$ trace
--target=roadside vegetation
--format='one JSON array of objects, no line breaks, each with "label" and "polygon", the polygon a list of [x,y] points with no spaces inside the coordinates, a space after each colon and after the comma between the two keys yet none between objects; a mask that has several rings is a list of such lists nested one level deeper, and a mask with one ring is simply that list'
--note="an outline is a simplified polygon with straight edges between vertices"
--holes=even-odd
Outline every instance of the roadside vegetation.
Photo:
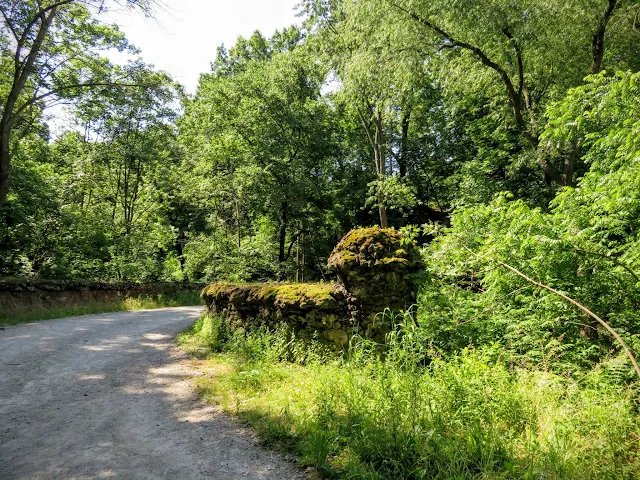
[{"label": "roadside vegetation", "polygon": [[[332,478],[640,479],[638,376],[631,362],[640,352],[640,9],[639,0],[300,0],[300,22],[265,36],[258,31],[227,46],[198,45],[211,64],[190,95],[167,74],[144,62],[121,30],[102,16],[111,8],[128,7],[150,15],[157,2],[142,0],[0,0],[0,275],[22,278],[122,282],[330,282],[336,275],[324,267],[337,239],[357,226],[393,227],[422,248],[424,267],[415,313],[393,318],[397,326],[382,345],[354,338],[345,354],[336,356],[317,343],[300,344],[285,327],[272,331],[229,331],[221,319],[205,317],[179,340],[190,351],[203,355],[211,375],[198,380],[202,393],[253,424],[267,442],[296,450],[302,461]],[[99,302],[58,308],[25,305],[0,312],[2,324],[94,312],[200,303],[194,295]],[[53,128],[47,108],[62,104],[68,111]],[[128,62],[116,66],[104,53],[110,49],[128,54]]]},{"label": "roadside vegetation", "polygon": [[42,303],[31,303],[25,304],[15,303],[10,309],[0,312],[0,326],[14,325],[49,319],[62,318],[90,314],[120,311],[128,311],[169,307],[201,305],[202,301],[198,291],[184,291],[153,295],[149,294],[117,299],[94,300],[64,305],[46,305]]},{"label": "roadside vegetation", "polygon": [[382,346],[354,337],[348,351],[337,357],[319,344],[297,342],[285,325],[273,332],[228,331],[223,320],[206,315],[178,340],[188,350],[201,356],[204,375],[195,380],[201,395],[254,427],[266,445],[298,454],[301,465],[314,467],[325,478],[412,479],[493,479],[504,478],[541,479],[632,479],[640,475],[640,447],[637,385],[631,385],[610,373],[610,369],[601,364],[576,375],[558,374],[545,363],[534,365],[503,346],[468,347],[454,353],[445,353],[429,340],[429,330],[419,325],[413,315],[399,316],[396,329]]}]

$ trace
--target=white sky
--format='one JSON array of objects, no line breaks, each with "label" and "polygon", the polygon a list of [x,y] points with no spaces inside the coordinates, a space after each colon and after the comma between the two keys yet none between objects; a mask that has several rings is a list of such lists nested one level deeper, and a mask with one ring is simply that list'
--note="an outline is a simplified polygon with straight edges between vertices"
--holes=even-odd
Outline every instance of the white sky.
[{"label": "white sky", "polygon": [[158,69],[166,71],[176,80],[183,84],[189,93],[194,93],[197,85],[199,74],[210,71],[210,62],[214,60],[217,47],[224,43],[228,48],[234,44],[238,36],[248,37],[256,30],[260,30],[266,38],[271,36],[276,29],[281,29],[301,20],[295,16],[295,6],[300,0],[159,0],[161,7],[156,8],[153,19],[145,18],[137,12],[124,11],[112,11],[102,17],[104,21],[118,24],[125,33],[128,39],[141,50],[141,55],[145,62],[153,64]]}]

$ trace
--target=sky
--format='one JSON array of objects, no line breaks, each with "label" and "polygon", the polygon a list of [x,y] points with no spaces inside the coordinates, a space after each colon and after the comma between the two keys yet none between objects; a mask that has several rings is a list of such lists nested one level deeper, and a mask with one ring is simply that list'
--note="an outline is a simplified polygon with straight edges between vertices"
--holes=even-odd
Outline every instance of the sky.
[{"label": "sky", "polygon": [[[238,36],[249,37],[255,30],[259,30],[267,37],[271,36],[275,30],[284,28],[300,21],[295,15],[295,5],[301,0],[158,0],[159,6],[156,7],[152,18],[146,18],[139,13],[128,11],[110,11],[103,17],[104,21],[118,24],[132,43],[141,50],[141,55],[145,62],[153,64],[156,68],[167,72],[186,87],[188,93],[194,93],[197,86],[199,74],[210,71],[210,62],[214,60],[217,47],[224,43],[228,48],[234,44]],[[116,57],[112,60],[123,60]]]}]

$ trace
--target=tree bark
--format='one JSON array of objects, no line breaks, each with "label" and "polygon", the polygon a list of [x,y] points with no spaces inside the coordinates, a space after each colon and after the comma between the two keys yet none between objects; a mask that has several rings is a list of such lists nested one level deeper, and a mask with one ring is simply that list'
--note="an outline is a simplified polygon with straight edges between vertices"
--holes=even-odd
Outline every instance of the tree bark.
[{"label": "tree bark", "polygon": [[185,264],[184,249],[183,245],[186,238],[184,231],[180,230],[178,237],[176,239],[174,244],[179,263],[181,273],[183,277],[183,281],[189,281],[185,273]]},{"label": "tree bark", "polygon": [[237,237],[237,246],[240,250],[241,246],[241,228],[240,215],[239,202],[236,198],[235,205],[236,215]]},{"label": "tree bark", "polygon": [[403,112],[401,124],[401,129],[400,152],[398,164],[400,177],[405,177],[407,174],[408,152],[408,133],[410,122],[411,111],[408,109]]},{"label": "tree bark", "polygon": [[[375,112],[373,107],[367,102],[367,107],[375,126],[374,132],[372,133],[361,111],[357,110],[370,143],[374,152],[374,162],[378,179],[386,178],[386,161],[384,155],[383,128],[382,115],[381,110]],[[377,197],[380,223],[382,228],[388,228],[386,207],[384,203],[383,193],[378,189]]]},{"label": "tree bark", "polygon": [[592,40],[592,59],[593,61],[591,71],[592,74],[596,74],[602,71],[605,48],[605,36],[608,23],[620,2],[617,0],[608,0],[607,8],[596,31],[593,35]]},{"label": "tree bark", "polygon": [[[387,174],[386,161],[384,147],[384,137],[382,116],[382,112],[378,109],[377,115],[375,116],[374,157],[376,167],[376,171],[379,179],[385,179]],[[380,225],[383,228],[388,228],[387,211],[383,192],[378,188],[377,196],[379,213]]]},{"label": "tree bark", "polygon": [[281,204],[280,212],[279,233],[279,253],[278,260],[279,264],[278,273],[279,280],[282,280],[284,276],[284,263],[286,260],[285,246],[286,242],[287,218],[288,203],[284,200]]},{"label": "tree bark", "polygon": [[9,130],[1,127],[0,136],[0,209],[4,208],[8,194],[11,176],[10,173],[10,164],[9,141]]},{"label": "tree bark", "polygon": [[[381,228],[388,228],[387,210],[383,203],[379,203],[379,212],[380,224]],[[382,196],[383,195],[379,194],[379,202],[383,202]]]},{"label": "tree bark", "polygon": [[565,171],[564,178],[566,186],[573,186],[573,179],[575,166],[578,159],[580,155],[580,150],[578,145],[575,139],[572,144],[571,150],[565,160]]}]

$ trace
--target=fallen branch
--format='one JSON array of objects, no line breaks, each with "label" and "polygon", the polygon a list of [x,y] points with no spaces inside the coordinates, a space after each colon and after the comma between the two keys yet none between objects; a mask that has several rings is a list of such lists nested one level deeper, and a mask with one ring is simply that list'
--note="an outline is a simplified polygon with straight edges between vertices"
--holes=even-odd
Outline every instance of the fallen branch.
[{"label": "fallen branch", "polygon": [[574,247],[575,252],[585,253],[601,257],[606,259],[610,261],[616,265],[621,267],[626,270],[629,274],[633,276],[636,282],[640,283],[640,277],[625,263],[621,261],[617,258],[600,252],[587,250],[576,247]]},{"label": "fallen branch", "polygon": [[[595,320],[605,328],[619,343],[623,348],[626,354],[630,360],[639,378],[640,378],[640,368],[633,352],[622,338],[610,325],[597,315],[586,307],[560,291],[557,290],[533,279],[517,269],[499,260],[494,260],[500,265],[515,273],[530,283],[538,287],[551,292],[559,296],[575,306],[588,316]],[[474,256],[479,258],[479,255],[467,247],[463,247]]]},{"label": "fallen branch", "polygon": [[618,341],[625,351],[628,357],[631,361],[638,376],[640,379],[640,367],[631,349],[622,338],[610,325],[597,315],[586,307],[565,294],[553,288],[534,280],[515,268],[503,262],[496,260],[498,264],[512,271],[533,285],[551,292],[559,296],[574,305],[584,313],[598,322]]}]

